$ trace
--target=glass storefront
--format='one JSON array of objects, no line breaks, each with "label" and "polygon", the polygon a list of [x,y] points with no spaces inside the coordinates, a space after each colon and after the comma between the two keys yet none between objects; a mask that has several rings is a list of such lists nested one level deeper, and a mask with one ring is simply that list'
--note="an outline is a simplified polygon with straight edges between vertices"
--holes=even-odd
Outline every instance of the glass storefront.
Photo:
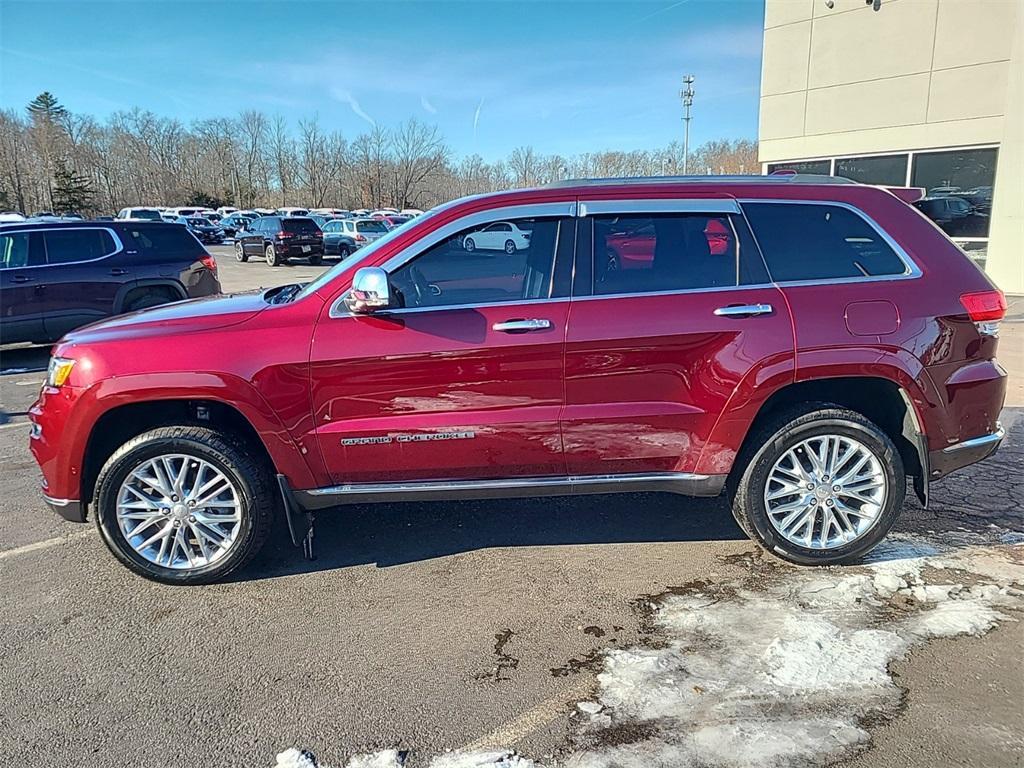
[{"label": "glass storefront", "polygon": [[836,158],[834,175],[847,178],[865,184],[896,186],[902,186],[906,183],[908,160],[908,154],[899,154],[868,157],[842,158]]},{"label": "glass storefront", "polygon": [[817,160],[813,161],[802,161],[768,164],[768,173],[784,170],[787,171],[795,171],[802,174],[817,174],[830,175],[831,171],[831,160]]},{"label": "glass storefront", "polygon": [[919,153],[914,155],[910,185],[925,188],[926,196],[915,204],[952,237],[984,238],[988,236],[993,190],[998,152],[995,148]]},{"label": "glass storefront", "polygon": [[856,157],[841,157],[770,163],[766,171],[790,170],[800,173],[830,174],[866,184],[901,187],[921,187],[925,195],[913,205],[930,218],[974,258],[983,262],[985,257],[998,152],[997,146],[948,150],[923,151]]}]

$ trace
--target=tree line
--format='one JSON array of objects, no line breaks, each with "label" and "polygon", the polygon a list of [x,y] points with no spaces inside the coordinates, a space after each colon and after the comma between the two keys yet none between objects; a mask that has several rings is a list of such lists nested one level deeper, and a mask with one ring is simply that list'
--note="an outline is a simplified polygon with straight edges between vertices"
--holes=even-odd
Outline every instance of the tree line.
[{"label": "tree line", "polygon": [[[659,150],[613,150],[569,156],[539,154],[529,146],[518,147],[504,159],[489,163],[477,154],[456,157],[436,127],[412,118],[393,128],[378,126],[349,140],[338,131],[326,129],[315,115],[290,123],[286,118],[249,110],[232,117],[197,120],[190,124],[138,109],[114,113],[106,121],[68,111],[53,94],[44,91],[21,112],[11,109],[0,111],[0,209],[32,213],[41,211],[105,214],[133,205],[232,205],[242,208],[300,205],[312,207],[371,208],[385,206],[428,208],[456,197],[508,188],[540,185],[567,178],[662,175],[681,173],[684,151],[677,141]],[[710,141],[690,151],[689,173],[759,173],[756,142],[750,140]]]}]

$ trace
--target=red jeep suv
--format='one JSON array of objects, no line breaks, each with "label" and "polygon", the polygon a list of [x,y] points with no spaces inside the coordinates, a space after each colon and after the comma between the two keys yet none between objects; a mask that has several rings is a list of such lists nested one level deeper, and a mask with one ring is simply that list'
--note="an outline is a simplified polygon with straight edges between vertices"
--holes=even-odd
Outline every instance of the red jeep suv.
[{"label": "red jeep suv", "polygon": [[[89,510],[111,552],[135,573],[167,583],[200,583],[222,578],[248,562],[268,537],[275,514],[284,514],[296,545],[311,541],[313,513],[341,504],[377,501],[650,491],[709,496],[727,492],[737,521],[749,535],[778,556],[802,564],[848,563],[881,541],[899,514],[908,481],[925,504],[930,482],[993,453],[1003,435],[998,419],[1007,380],[994,355],[1005,299],[980,270],[927,218],[886,190],[817,176],[595,180],[467,198],[444,205],[378,240],[308,284],[172,305],[113,319],[71,333],[55,346],[47,381],[31,411],[31,441],[48,503],[69,520],[84,521]],[[465,249],[464,244],[493,222],[509,222],[528,235],[528,246],[509,250]],[[631,232],[644,239],[642,258],[611,257]]]}]

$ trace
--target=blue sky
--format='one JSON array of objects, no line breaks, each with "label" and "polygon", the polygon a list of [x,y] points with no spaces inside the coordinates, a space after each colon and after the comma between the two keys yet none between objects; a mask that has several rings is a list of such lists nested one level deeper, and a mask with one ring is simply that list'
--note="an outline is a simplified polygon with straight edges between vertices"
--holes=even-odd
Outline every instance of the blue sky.
[{"label": "blue sky", "polygon": [[691,144],[714,138],[756,138],[763,7],[761,0],[638,0],[613,3],[491,0],[395,2],[206,2],[148,0],[53,2],[42,0],[0,0],[0,105],[20,108],[43,89],[53,91],[70,110],[102,116],[136,106],[185,121],[257,109],[295,119],[317,114],[324,127],[341,130],[350,140],[375,123],[389,128],[411,116],[438,125],[457,156],[475,152],[493,160],[529,143],[539,152],[570,154],[607,149],[657,148],[682,135],[679,78],[688,71],[697,77]]}]

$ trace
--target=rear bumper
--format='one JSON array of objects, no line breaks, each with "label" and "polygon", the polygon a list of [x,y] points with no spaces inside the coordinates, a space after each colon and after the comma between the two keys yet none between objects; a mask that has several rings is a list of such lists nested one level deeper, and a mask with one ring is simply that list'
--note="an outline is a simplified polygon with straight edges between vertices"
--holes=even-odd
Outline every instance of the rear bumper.
[{"label": "rear bumper", "polygon": [[56,513],[68,521],[82,523],[86,522],[86,512],[85,505],[79,500],[62,499],[50,497],[44,494],[43,497],[48,506]]},{"label": "rear bumper", "polygon": [[929,451],[929,462],[931,479],[936,479],[944,476],[949,473],[983,460],[995,452],[998,448],[1005,434],[1003,427],[997,422],[996,429],[992,432],[934,451]]}]

